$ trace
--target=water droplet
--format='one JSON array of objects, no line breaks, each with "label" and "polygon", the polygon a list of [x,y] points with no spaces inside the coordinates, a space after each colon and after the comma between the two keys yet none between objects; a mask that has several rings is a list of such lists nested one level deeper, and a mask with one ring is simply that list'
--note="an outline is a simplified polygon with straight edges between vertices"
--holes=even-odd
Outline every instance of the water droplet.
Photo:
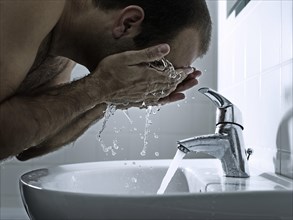
[{"label": "water droplet", "polygon": [[140,155],[142,156],[146,156],[146,152],[145,151],[141,151]]},{"label": "water droplet", "polygon": [[136,162],[132,162],[133,165],[136,165]]},{"label": "water droplet", "polygon": [[180,104],[177,104],[178,109],[180,106],[181,108]]},{"label": "water droplet", "polygon": [[131,125],[132,123],[133,125],[133,121],[130,117],[128,110],[124,110],[123,112],[126,117]]},{"label": "water droplet", "polygon": [[[141,106],[141,108],[147,107],[146,106],[146,102],[145,104],[144,100]],[[146,95],[147,95],[147,94],[146,93]]]},{"label": "water droplet", "polygon": [[113,140],[113,148],[117,150],[118,148],[119,150],[119,147],[117,143],[118,143],[117,139]]},{"label": "water droplet", "polygon": [[155,152],[155,156],[158,157],[159,156],[159,152]]},{"label": "water droplet", "polygon": [[117,154],[112,148],[111,150],[112,156],[115,156]]},{"label": "water droplet", "polygon": [[160,136],[155,133],[153,133],[155,139],[158,139],[159,137]]},{"label": "water droplet", "polygon": [[133,183],[137,183],[137,179],[134,177],[132,177],[131,180]]}]

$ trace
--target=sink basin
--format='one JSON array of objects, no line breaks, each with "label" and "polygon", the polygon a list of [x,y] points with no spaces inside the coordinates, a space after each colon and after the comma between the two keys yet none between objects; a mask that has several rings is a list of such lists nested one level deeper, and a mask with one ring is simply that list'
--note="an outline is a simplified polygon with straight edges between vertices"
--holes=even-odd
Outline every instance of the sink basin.
[{"label": "sink basin", "polygon": [[49,220],[54,219],[132,219],[241,219],[261,219],[265,220],[272,219],[292,219],[292,180],[269,173],[252,172],[251,178],[228,178],[223,176],[220,160],[212,159],[182,160],[179,168],[172,179],[164,195],[157,195],[156,193],[172,160],[119,161],[73,164],[35,170],[25,174],[20,179],[20,189],[24,205],[31,219]]}]

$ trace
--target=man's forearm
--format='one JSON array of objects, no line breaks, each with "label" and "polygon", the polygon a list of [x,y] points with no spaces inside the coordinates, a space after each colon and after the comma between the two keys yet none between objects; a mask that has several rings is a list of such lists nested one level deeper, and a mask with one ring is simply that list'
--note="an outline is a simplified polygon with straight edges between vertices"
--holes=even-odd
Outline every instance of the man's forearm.
[{"label": "man's forearm", "polygon": [[99,104],[82,115],[78,117],[73,121],[65,127],[54,136],[46,140],[37,146],[27,149],[16,157],[20,160],[27,160],[36,157],[55,151],[61,147],[74,141],[80,136],[95,122],[100,119],[104,116],[104,112],[106,108],[106,104]]},{"label": "man's forearm", "polygon": [[[38,145],[50,137],[52,137],[69,124],[76,118],[96,105],[104,101],[102,98],[98,99],[97,96],[103,97],[103,91],[96,85],[94,88],[89,76],[82,79],[66,85],[51,89],[41,94],[30,96],[15,96],[1,103],[0,108],[0,142],[1,152],[0,159],[15,155],[30,147]],[[93,92],[93,88],[96,90]]]}]

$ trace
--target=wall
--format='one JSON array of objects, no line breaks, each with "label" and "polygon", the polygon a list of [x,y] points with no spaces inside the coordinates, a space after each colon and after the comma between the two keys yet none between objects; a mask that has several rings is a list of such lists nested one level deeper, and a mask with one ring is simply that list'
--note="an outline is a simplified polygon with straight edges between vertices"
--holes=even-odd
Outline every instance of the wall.
[{"label": "wall", "polygon": [[253,148],[254,152],[249,163],[263,171],[275,172],[293,178],[292,168],[293,146],[292,79],[292,0],[272,1],[251,1],[238,16],[232,15],[227,19],[226,16],[226,1],[219,1],[219,42],[218,89],[242,110],[244,121],[244,137],[247,146]]},{"label": "wall", "polygon": [[[217,55],[217,1],[207,1],[214,21],[214,28],[212,44],[209,53],[202,59],[193,64],[198,69],[203,70],[203,75],[200,79],[200,85],[188,92],[186,100],[165,106],[156,114],[152,114],[150,118],[152,122],[147,139],[148,143],[145,157],[140,155],[143,147],[143,141],[140,137],[144,135],[145,125],[145,120],[146,110],[130,109],[128,113],[133,122],[132,125],[122,111],[117,111],[108,121],[106,128],[102,134],[102,139],[107,146],[113,145],[113,141],[117,141],[118,149],[114,149],[115,155],[110,152],[105,153],[97,139],[97,135],[101,128],[102,122],[96,124],[74,143],[46,156],[25,162],[18,162],[14,158],[1,164],[0,185],[1,194],[0,205],[0,219],[27,219],[20,197],[18,186],[18,178],[24,173],[34,169],[61,164],[65,164],[94,161],[148,159],[173,158],[176,150],[176,141],[180,139],[202,134],[210,133],[214,131],[215,121],[214,113],[215,109],[208,100],[202,97],[197,91],[198,88],[205,86],[216,89]],[[79,78],[86,74],[87,70],[79,64],[74,70],[72,78],[74,79]]]}]

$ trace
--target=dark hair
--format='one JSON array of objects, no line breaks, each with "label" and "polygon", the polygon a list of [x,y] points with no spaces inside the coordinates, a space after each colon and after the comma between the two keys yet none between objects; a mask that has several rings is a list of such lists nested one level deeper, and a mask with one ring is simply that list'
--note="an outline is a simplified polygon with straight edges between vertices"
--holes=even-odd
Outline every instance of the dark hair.
[{"label": "dark hair", "polygon": [[145,18],[142,24],[142,30],[140,34],[134,38],[136,46],[141,48],[145,46],[149,46],[150,44],[167,42],[175,38],[178,33],[185,28],[192,27],[196,29],[199,33],[200,41],[200,56],[204,55],[208,50],[210,44],[212,24],[209,12],[205,0],[93,0],[96,6],[104,10],[118,9],[132,5],[137,5],[144,9],[145,14]]}]

